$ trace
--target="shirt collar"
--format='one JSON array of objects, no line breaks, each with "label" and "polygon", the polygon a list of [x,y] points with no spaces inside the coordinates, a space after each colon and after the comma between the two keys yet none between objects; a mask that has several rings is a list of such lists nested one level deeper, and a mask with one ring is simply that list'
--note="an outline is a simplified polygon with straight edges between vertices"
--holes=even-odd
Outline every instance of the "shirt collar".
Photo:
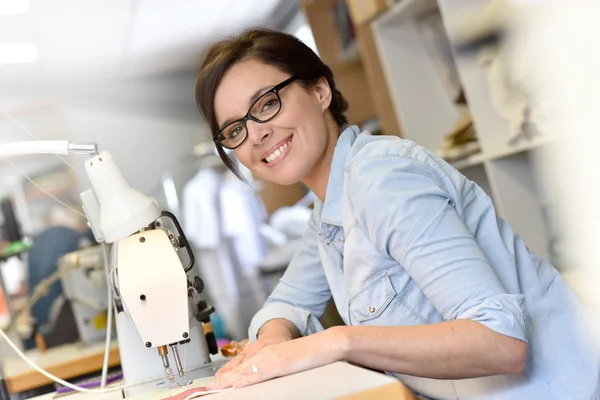
[{"label": "shirt collar", "polygon": [[344,178],[344,171],[347,157],[356,139],[360,132],[358,126],[347,126],[339,136],[334,152],[326,191],[326,195],[322,210],[322,222],[340,226],[342,226],[341,210],[342,206]]}]

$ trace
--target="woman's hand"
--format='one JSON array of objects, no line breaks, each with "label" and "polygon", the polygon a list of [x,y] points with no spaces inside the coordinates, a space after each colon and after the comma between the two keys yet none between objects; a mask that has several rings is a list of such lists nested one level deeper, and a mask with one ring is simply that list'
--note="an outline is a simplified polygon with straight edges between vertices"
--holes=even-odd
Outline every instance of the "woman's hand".
[{"label": "woman's hand", "polygon": [[218,370],[215,375],[215,382],[211,385],[216,388],[215,383],[219,382],[221,376],[227,375],[229,371],[233,370],[241,364],[246,358],[251,357],[261,351],[264,347],[268,345],[267,343],[279,343],[291,340],[291,339],[284,337],[277,338],[272,338],[268,339],[264,338],[259,338],[253,343],[245,346],[244,350],[240,353],[234,358]]},{"label": "woman's hand", "polygon": [[241,355],[226,365],[227,369],[222,368],[216,375],[215,382],[210,386],[214,389],[225,389],[232,386],[237,388],[253,384],[270,379],[299,372],[331,363],[342,358],[343,341],[340,336],[339,329],[333,328],[319,333],[289,341],[284,341],[274,344],[261,345],[259,341],[247,347],[249,351],[244,350],[245,356]]},{"label": "woman's hand", "polygon": [[295,326],[289,321],[282,319],[276,319],[268,321],[260,330],[257,341],[246,346],[242,352],[238,354],[235,358],[219,369],[215,375],[215,382],[219,382],[219,377],[226,374],[233,369],[240,365],[246,357],[252,356],[259,352],[263,347],[291,340],[300,335]]}]

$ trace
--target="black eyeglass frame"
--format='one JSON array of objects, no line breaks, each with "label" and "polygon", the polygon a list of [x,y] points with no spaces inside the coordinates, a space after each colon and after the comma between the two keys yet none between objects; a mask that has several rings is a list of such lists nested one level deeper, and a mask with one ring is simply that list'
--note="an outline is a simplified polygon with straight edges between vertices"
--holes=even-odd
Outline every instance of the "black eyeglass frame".
[{"label": "black eyeglass frame", "polygon": [[[249,119],[258,123],[265,123],[271,120],[278,115],[281,110],[283,105],[279,92],[284,88],[297,79],[297,77],[293,76],[276,85],[259,96],[250,106],[245,116],[241,118],[231,122],[218,131],[213,137],[213,141],[217,144],[227,149],[232,150],[242,145],[246,140],[248,136],[248,131],[246,123]],[[251,115],[252,108],[262,99],[272,93],[276,94],[279,101],[279,108],[276,113],[267,119],[263,120],[257,118]],[[235,123],[239,123],[243,124],[245,131],[245,136],[237,146],[231,147],[224,145],[219,138],[224,130]]]}]

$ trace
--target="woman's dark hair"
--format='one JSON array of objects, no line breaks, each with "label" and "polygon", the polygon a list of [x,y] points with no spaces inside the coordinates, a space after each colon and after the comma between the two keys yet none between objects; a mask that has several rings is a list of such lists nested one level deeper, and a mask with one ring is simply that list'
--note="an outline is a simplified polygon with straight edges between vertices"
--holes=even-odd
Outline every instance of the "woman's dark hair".
[{"label": "woman's dark hair", "polygon": [[[254,59],[271,66],[297,78],[297,82],[306,87],[314,85],[320,78],[325,77],[332,91],[332,98],[329,109],[337,125],[341,127],[348,122],[344,114],[348,107],[348,103],[336,87],[332,71],[311,49],[298,39],[291,35],[276,31],[265,29],[250,29],[236,36],[218,42],[212,45],[202,65],[198,78],[196,88],[196,99],[198,107],[204,119],[210,127],[213,138],[218,132],[218,126],[214,109],[214,95],[223,77],[230,67],[243,60]],[[221,158],[228,168],[242,179],[241,175],[232,161],[226,154],[222,146],[216,143],[217,150]]]}]

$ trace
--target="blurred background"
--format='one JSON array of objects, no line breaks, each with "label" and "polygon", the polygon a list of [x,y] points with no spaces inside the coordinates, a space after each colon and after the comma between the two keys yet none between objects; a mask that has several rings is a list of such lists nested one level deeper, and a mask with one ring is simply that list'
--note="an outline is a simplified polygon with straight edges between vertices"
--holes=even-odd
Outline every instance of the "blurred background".
[{"label": "blurred background", "polygon": [[[221,166],[208,131],[196,107],[194,92],[198,68],[209,45],[217,39],[257,25],[293,34],[313,49],[333,69],[339,89],[349,101],[348,121],[376,134],[389,134],[411,139],[440,155],[486,191],[499,211],[537,254],[552,261],[587,304],[597,305],[592,277],[596,277],[595,231],[587,232],[587,241],[579,240],[578,232],[600,204],[591,200],[600,191],[590,189],[597,166],[574,166],[575,151],[590,150],[584,143],[597,131],[593,94],[598,85],[595,52],[581,44],[598,32],[582,8],[592,4],[584,0],[571,2],[566,6],[551,0],[229,0],[209,1],[105,0],[0,0],[0,143],[28,140],[65,140],[95,143],[112,154],[134,187],[154,197],[162,209],[170,211],[181,221],[198,257],[197,273],[205,280],[207,300],[217,308],[212,318],[219,339],[245,339],[251,317],[271,291],[292,257],[310,214],[312,196],[302,184],[283,187],[256,180],[244,169],[249,185],[237,180]],[[89,187],[81,157],[36,156],[0,161],[0,284],[0,321],[26,349],[40,351],[80,340],[90,344],[102,342],[106,320],[106,291],[101,253],[82,215],[79,193]],[[326,326],[342,323],[331,306],[322,320]],[[13,388],[13,393],[36,389],[24,384]],[[9,352],[0,342],[0,360]]]}]

